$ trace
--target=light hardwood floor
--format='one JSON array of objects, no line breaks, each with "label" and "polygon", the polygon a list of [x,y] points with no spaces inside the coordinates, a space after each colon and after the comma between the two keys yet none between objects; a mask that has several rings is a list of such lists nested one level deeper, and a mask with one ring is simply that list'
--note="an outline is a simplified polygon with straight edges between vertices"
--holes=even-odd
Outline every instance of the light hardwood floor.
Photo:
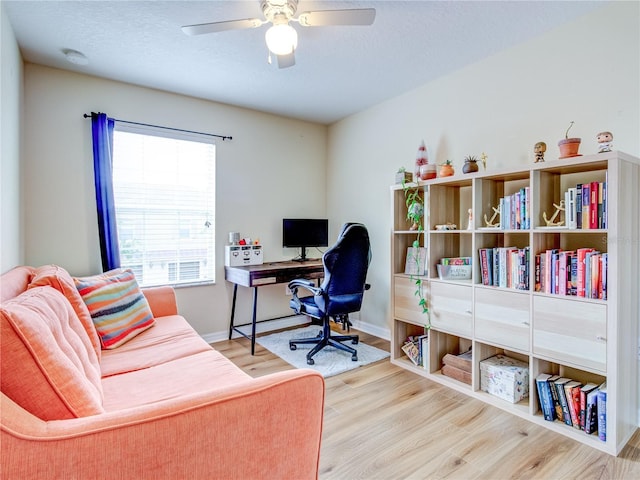
[{"label": "light hardwood floor", "polygon": [[[605,454],[392,365],[388,359],[326,379],[326,401],[319,476],[320,480],[378,479],[382,480],[403,479],[568,479],[640,479],[640,429],[617,458]],[[254,378],[293,367],[257,344],[255,356],[251,356],[249,341],[242,338],[214,343],[214,347]],[[357,331],[364,342],[389,351],[389,342]]]}]

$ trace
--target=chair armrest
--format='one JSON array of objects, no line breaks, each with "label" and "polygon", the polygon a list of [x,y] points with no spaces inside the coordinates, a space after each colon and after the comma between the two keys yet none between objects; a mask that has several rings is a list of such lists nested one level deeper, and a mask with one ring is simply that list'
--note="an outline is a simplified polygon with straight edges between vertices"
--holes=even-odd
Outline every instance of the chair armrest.
[{"label": "chair armrest", "polygon": [[174,315],[178,314],[176,298],[174,288],[169,286],[161,286],[159,287],[151,287],[143,288],[142,291],[150,306],[152,313],[155,318],[165,316]]},{"label": "chair armrest", "polygon": [[0,477],[28,479],[55,478],[129,479],[152,478],[188,478],[192,479],[235,478],[267,479],[284,478],[317,479],[324,404],[324,380],[317,372],[305,369],[296,369],[264,376],[210,391],[187,395],[149,405],[77,419],[45,422],[25,411],[3,394],[0,399],[2,416],[0,444],[3,461],[0,466]]},{"label": "chair armrest", "polygon": [[297,292],[298,288],[303,288],[309,291],[315,295],[321,294],[322,290],[321,288],[315,286],[315,282],[313,280],[301,279],[296,279],[289,282],[288,287],[292,292],[293,296],[297,296]]}]

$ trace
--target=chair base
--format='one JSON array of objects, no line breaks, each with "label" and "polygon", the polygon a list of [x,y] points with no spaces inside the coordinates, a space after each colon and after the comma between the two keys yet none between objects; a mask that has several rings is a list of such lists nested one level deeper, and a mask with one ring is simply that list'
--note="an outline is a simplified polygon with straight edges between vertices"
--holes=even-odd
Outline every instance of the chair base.
[{"label": "chair base", "polygon": [[292,340],[290,340],[289,345],[291,350],[296,350],[298,344],[316,344],[313,348],[306,356],[308,365],[312,365],[315,363],[312,357],[322,349],[327,346],[332,346],[340,350],[351,353],[352,357],[352,361],[357,361],[357,350],[341,343],[345,341],[351,341],[354,345],[359,343],[359,335],[331,335],[331,332],[329,320],[327,318],[322,325],[322,329],[316,337]]}]

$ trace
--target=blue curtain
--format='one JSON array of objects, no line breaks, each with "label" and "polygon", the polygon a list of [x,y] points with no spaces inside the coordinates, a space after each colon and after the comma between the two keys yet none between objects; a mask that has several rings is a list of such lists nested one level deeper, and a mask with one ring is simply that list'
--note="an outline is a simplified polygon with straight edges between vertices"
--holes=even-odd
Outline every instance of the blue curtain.
[{"label": "blue curtain", "polygon": [[116,223],[113,187],[113,172],[112,163],[114,119],[108,118],[105,113],[91,113],[92,124],[92,131],[95,187],[100,246],[103,272],[120,267],[120,259]]}]

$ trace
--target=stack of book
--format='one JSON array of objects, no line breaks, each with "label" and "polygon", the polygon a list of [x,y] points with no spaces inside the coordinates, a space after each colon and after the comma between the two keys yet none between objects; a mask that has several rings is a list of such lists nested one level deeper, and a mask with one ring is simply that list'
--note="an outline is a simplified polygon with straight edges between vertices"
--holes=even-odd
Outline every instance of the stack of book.
[{"label": "stack of book", "polygon": [[560,249],[550,249],[537,255],[535,259],[535,290],[539,292],[607,300],[608,255],[592,248],[580,248],[574,251],[564,251]]},{"label": "stack of book", "polygon": [[479,252],[481,279],[483,285],[495,286],[523,290],[529,290],[529,279],[530,249],[528,246],[524,248],[510,247],[480,248]]},{"label": "stack of book", "polygon": [[536,378],[538,397],[542,413],[545,420],[550,421],[558,420],[588,434],[597,434],[602,441],[606,441],[606,403],[607,397],[606,382],[601,384],[589,383],[584,384],[566,377],[544,373]]},{"label": "stack of book", "polygon": [[461,354],[446,354],[443,358],[443,363],[442,374],[450,377],[467,384],[471,386],[472,380],[471,372],[472,370],[472,351],[470,350]]},{"label": "stack of book", "polygon": [[607,181],[599,182],[594,182],[579,184],[574,187],[569,188],[565,193],[564,204],[565,202],[565,223],[567,228],[574,229],[607,229]]},{"label": "stack of book", "polygon": [[415,335],[409,336],[401,347],[409,359],[417,366],[426,368],[427,364],[428,340],[428,333],[423,335]]},{"label": "stack of book", "polygon": [[499,228],[502,230],[522,230],[530,228],[530,187],[524,187],[514,194],[503,197],[499,199],[500,222]]}]

